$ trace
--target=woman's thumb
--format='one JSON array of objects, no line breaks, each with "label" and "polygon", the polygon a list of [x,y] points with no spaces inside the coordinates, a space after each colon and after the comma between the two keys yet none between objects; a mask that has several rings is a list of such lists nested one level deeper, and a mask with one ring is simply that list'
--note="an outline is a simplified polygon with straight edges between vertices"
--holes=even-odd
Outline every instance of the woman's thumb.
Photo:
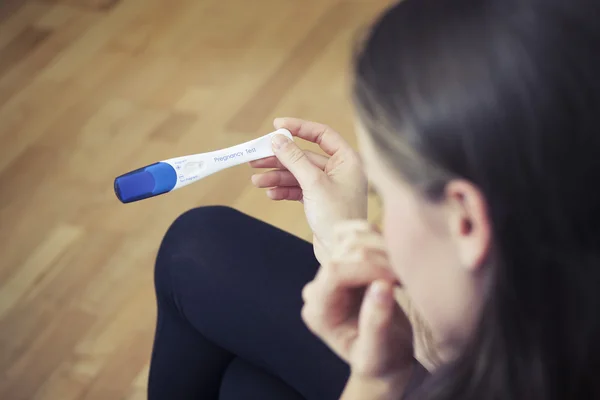
[{"label": "woman's thumb", "polygon": [[309,186],[321,178],[324,172],[313,164],[299,147],[290,139],[283,135],[278,134],[273,136],[272,141],[272,148],[275,155],[284,167],[292,173],[302,189],[309,189]]}]

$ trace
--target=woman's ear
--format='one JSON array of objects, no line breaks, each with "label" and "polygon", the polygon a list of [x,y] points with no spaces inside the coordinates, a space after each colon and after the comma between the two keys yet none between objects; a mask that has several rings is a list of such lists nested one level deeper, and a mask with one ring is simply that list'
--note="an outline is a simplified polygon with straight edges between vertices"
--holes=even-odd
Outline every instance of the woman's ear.
[{"label": "woman's ear", "polygon": [[448,183],[445,190],[448,214],[449,231],[451,238],[455,244],[461,265],[473,271],[478,270],[483,264],[488,255],[491,245],[491,226],[487,208],[487,202],[480,190],[473,184],[465,180],[453,180]]}]

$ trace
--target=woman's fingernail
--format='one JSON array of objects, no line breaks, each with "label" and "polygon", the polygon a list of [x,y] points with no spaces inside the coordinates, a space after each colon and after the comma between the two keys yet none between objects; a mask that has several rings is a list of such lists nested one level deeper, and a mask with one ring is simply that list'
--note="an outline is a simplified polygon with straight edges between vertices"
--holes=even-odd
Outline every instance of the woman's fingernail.
[{"label": "woman's fingernail", "polygon": [[281,148],[284,144],[285,144],[290,141],[289,140],[286,136],[279,134],[272,136],[272,147],[277,150]]},{"label": "woman's fingernail", "polygon": [[390,292],[389,288],[390,286],[387,282],[381,281],[377,281],[372,283],[369,289],[369,294],[377,303],[381,304],[385,304],[389,301],[390,297]]},{"label": "woman's fingernail", "polygon": [[282,124],[284,120],[284,118],[278,117],[280,118],[275,118],[273,122],[274,126],[278,128],[281,127]]},{"label": "woman's fingernail", "polygon": [[251,176],[251,182],[255,185],[256,185],[258,181],[258,177],[260,177],[256,174],[255,174]]}]

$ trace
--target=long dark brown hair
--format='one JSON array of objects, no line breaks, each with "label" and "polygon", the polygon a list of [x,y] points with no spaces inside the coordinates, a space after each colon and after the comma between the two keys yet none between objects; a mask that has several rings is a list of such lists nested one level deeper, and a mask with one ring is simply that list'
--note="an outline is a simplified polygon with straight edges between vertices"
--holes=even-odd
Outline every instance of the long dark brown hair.
[{"label": "long dark brown hair", "polygon": [[423,194],[424,201],[442,201],[446,183],[454,177],[470,180],[481,190],[487,202],[493,231],[492,285],[475,333],[459,358],[436,370],[415,398],[435,400],[569,400],[600,399],[600,295],[600,190],[595,186],[600,184],[600,0],[404,0],[381,14],[358,49],[354,65],[355,70],[354,99],[358,113],[381,156],[402,178],[411,181]]}]

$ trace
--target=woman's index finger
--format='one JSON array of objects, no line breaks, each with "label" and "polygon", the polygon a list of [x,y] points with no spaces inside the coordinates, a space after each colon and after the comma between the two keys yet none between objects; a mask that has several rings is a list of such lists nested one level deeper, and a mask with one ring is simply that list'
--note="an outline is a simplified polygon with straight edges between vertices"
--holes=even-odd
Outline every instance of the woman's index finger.
[{"label": "woman's index finger", "polygon": [[324,152],[331,156],[339,151],[350,148],[349,143],[337,132],[325,124],[294,118],[285,117],[287,118],[275,118],[274,125],[276,129],[285,128],[289,130],[293,135],[319,145]]}]

